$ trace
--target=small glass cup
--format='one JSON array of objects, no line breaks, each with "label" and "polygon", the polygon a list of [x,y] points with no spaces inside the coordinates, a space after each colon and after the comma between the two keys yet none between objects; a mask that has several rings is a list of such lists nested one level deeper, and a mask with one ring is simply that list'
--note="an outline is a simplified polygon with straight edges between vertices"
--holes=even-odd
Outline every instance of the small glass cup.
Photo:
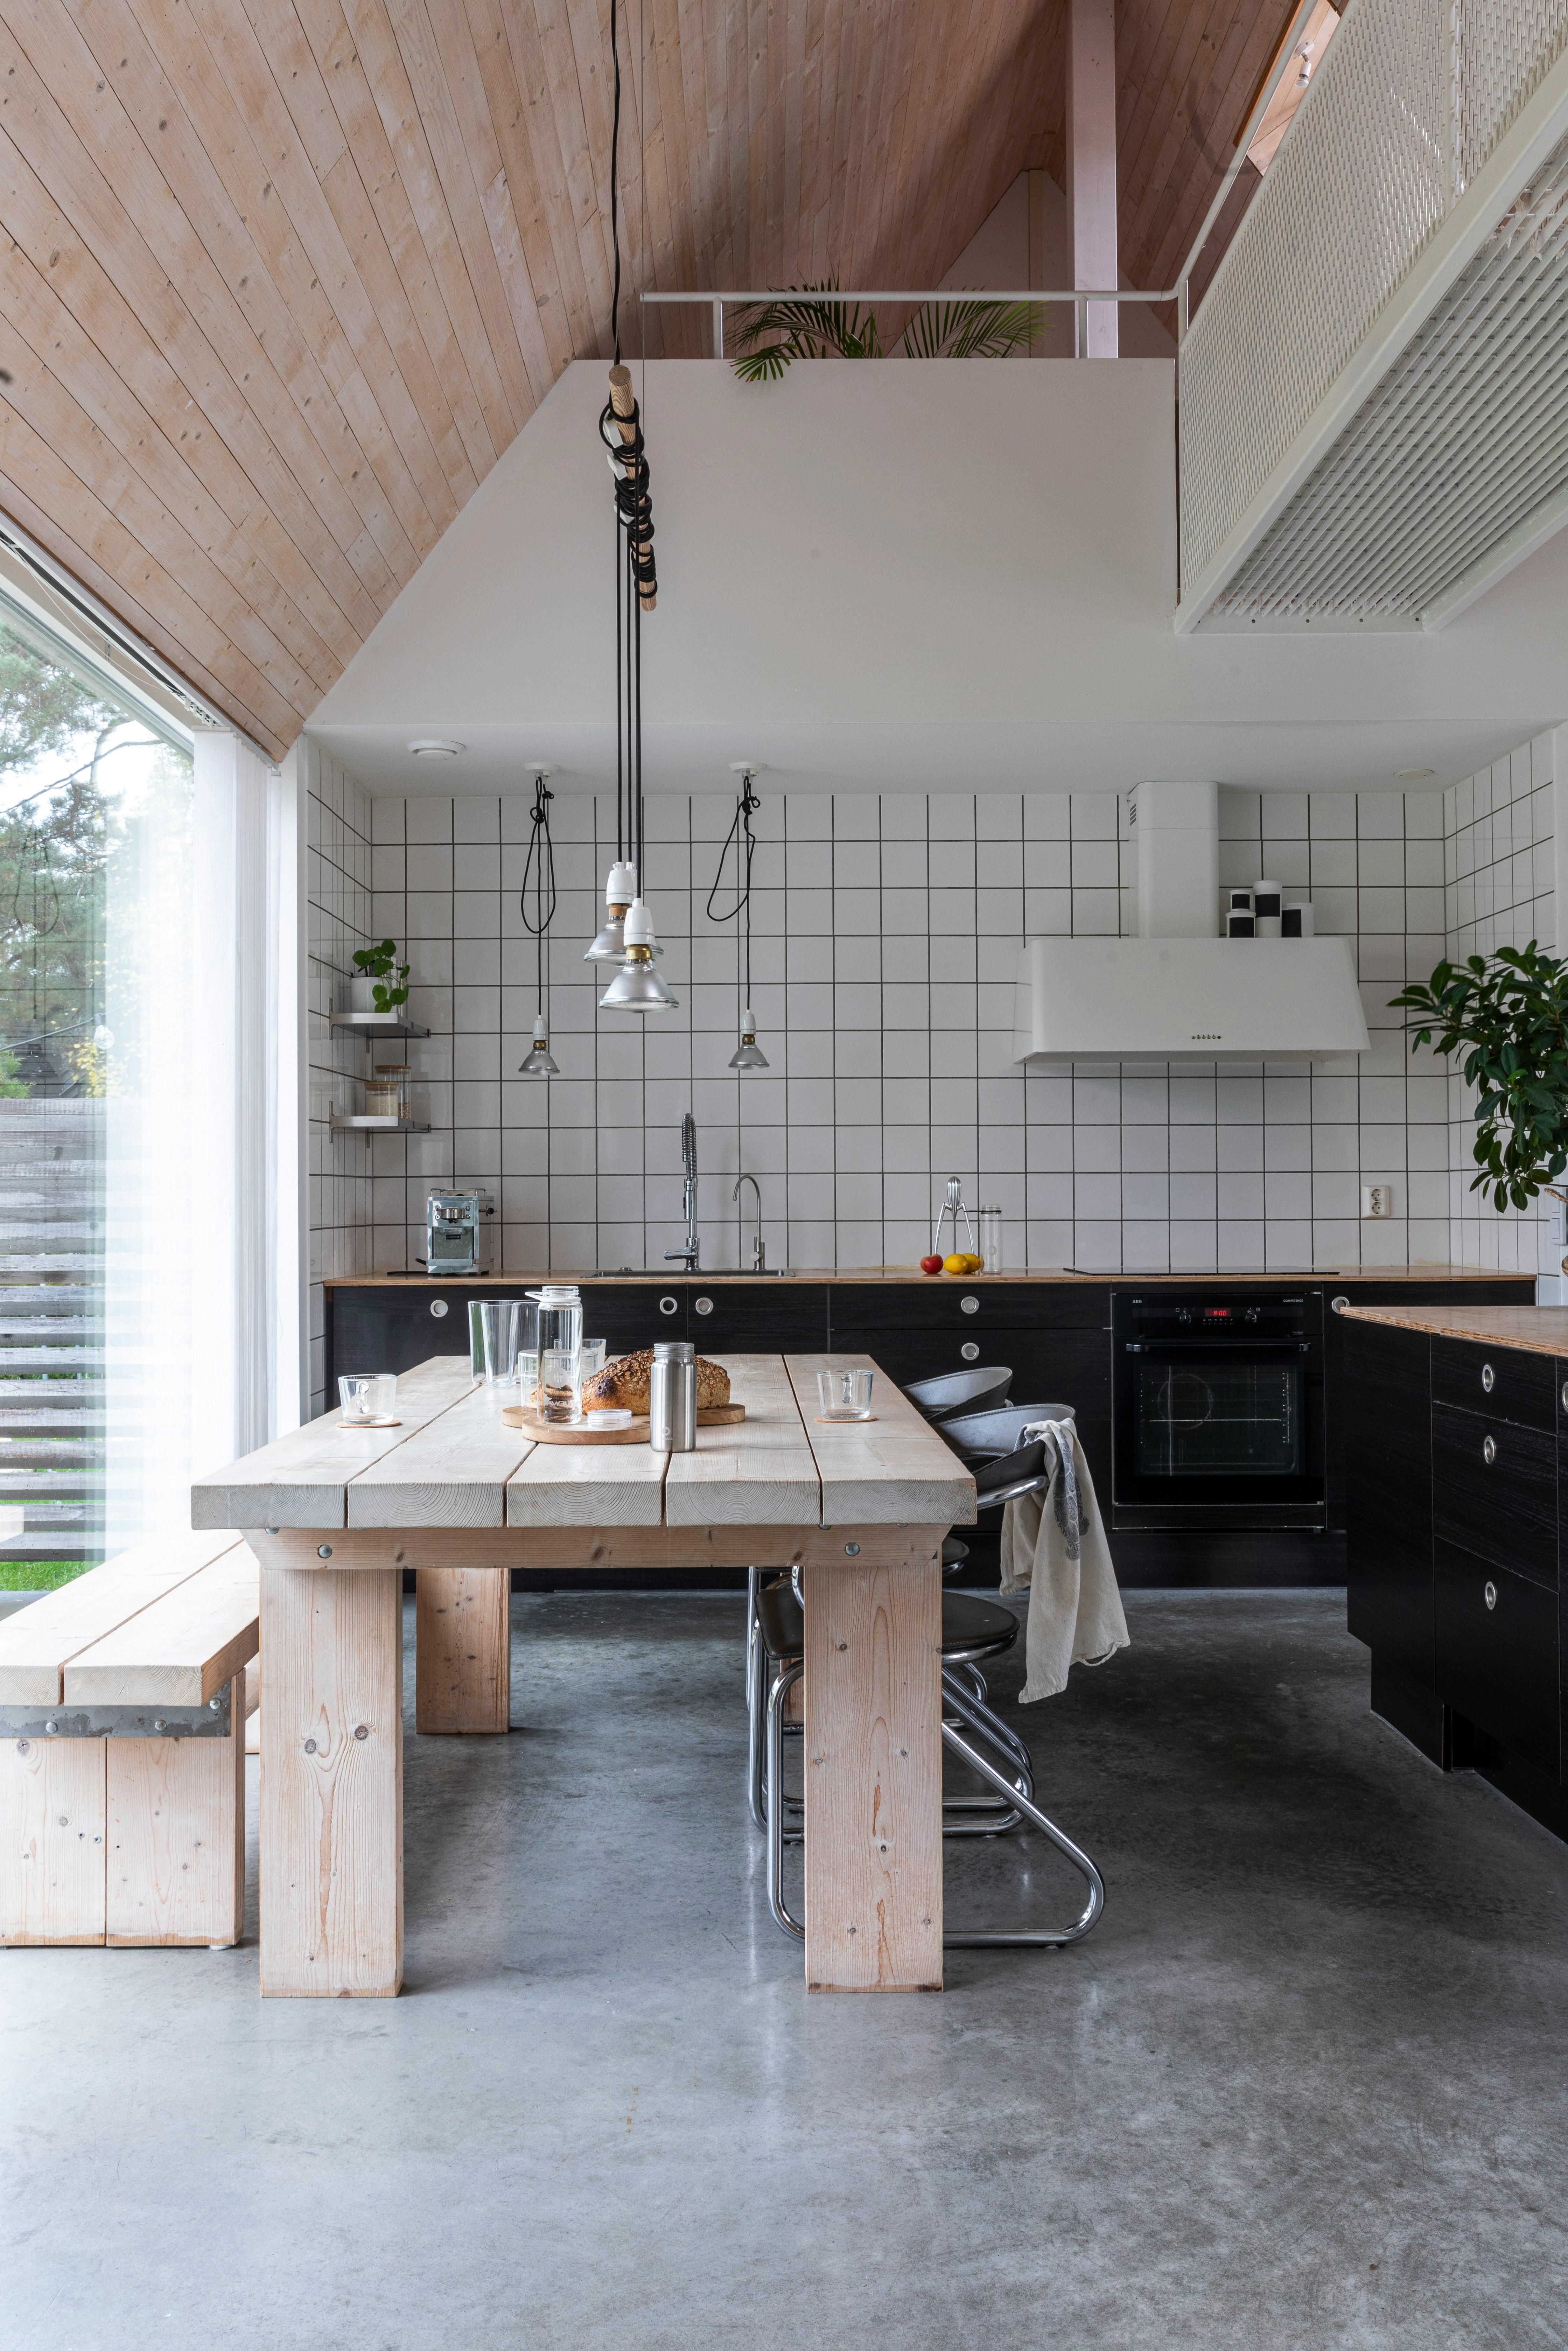
[{"label": "small glass cup", "polygon": [[370,1424],[391,1416],[395,1406],[397,1377],[394,1374],[340,1375],[339,1383],[343,1421],[350,1423]]},{"label": "small glass cup", "polygon": [[478,1310],[485,1364],[485,1378],[487,1385],[507,1387],[517,1384],[519,1349],[519,1313],[517,1301],[481,1301]]},{"label": "small glass cup", "polygon": [[821,1419],[832,1421],[849,1421],[868,1419],[872,1416],[870,1409],[874,1374],[869,1369],[847,1367],[821,1372],[817,1375]]},{"label": "small glass cup", "polygon": [[607,1359],[607,1343],[601,1339],[584,1339],[581,1349],[581,1378],[585,1382],[603,1368]]}]

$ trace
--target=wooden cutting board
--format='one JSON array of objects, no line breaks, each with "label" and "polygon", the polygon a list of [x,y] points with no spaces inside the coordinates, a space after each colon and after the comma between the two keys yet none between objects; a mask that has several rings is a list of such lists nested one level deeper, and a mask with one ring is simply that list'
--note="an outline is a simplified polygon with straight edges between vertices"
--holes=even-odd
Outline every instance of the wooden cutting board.
[{"label": "wooden cutting board", "polygon": [[[591,1429],[585,1424],[546,1423],[520,1406],[504,1408],[501,1417],[506,1423],[522,1430],[539,1443],[575,1446],[648,1444],[651,1421],[648,1415],[634,1416],[628,1426],[602,1431]],[[746,1406],[737,1404],[699,1409],[696,1417],[698,1426],[728,1426],[744,1421]]]}]

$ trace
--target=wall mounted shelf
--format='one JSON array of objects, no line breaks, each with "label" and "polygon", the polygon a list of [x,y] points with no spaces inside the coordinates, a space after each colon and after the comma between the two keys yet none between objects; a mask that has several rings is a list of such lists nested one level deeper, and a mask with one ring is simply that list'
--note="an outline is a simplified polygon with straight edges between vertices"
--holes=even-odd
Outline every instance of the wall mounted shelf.
[{"label": "wall mounted shelf", "polygon": [[332,1029],[344,1029],[369,1040],[393,1039],[417,1040],[429,1038],[430,1032],[426,1028],[395,1014],[382,1014],[373,1011],[363,1013],[334,1013],[329,1017]]},{"label": "wall mounted shelf", "polygon": [[358,1114],[333,1118],[330,1123],[332,1133],[422,1134],[431,1132],[428,1123],[380,1115]]}]

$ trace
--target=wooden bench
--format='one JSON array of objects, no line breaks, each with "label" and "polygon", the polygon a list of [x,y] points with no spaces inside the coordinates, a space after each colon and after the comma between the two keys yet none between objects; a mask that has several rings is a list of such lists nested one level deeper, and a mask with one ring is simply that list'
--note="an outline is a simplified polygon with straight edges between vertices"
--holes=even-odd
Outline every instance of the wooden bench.
[{"label": "wooden bench", "polygon": [[258,1562],[240,1535],[182,1531],[151,1540],[21,1609],[0,1625],[0,1945],[235,1945],[244,1923],[246,1667],[258,1651]]}]

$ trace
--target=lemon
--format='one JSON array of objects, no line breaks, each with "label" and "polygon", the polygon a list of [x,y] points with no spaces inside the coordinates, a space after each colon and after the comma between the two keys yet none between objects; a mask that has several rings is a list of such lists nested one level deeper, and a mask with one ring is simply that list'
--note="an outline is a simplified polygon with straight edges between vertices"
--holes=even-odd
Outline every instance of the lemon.
[{"label": "lemon", "polygon": [[947,1256],[943,1262],[943,1272],[953,1275],[962,1275],[970,1270],[970,1260],[967,1254],[957,1253]]}]

